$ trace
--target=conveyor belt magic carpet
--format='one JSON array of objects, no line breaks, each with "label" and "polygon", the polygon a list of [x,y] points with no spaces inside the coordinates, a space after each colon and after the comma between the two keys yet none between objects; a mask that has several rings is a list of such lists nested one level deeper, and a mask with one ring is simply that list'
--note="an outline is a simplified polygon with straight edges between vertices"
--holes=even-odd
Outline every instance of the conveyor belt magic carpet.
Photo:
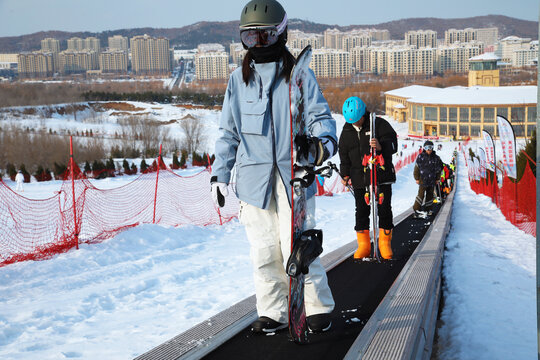
[{"label": "conveyor belt magic carpet", "polygon": [[[351,256],[328,272],[329,284],[333,294],[336,306],[332,314],[332,329],[324,334],[309,334],[309,344],[303,345],[297,345],[290,340],[287,330],[265,335],[255,334],[247,327],[208,355],[204,359],[308,359],[312,360],[321,359],[342,359],[362,329],[364,325],[382,300],[433,221],[433,217],[426,219],[414,219],[410,216],[397,224],[394,230],[392,244],[395,260],[378,263],[374,261],[355,261]],[[436,206],[434,210],[438,211],[441,206]]]}]

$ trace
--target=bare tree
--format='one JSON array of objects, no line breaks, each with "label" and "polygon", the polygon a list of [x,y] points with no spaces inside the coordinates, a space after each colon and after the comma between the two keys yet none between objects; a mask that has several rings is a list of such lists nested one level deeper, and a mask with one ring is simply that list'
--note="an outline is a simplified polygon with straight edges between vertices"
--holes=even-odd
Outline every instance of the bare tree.
[{"label": "bare tree", "polygon": [[180,126],[184,133],[182,148],[186,149],[189,154],[196,152],[206,144],[207,138],[204,132],[204,124],[198,119],[189,114],[182,118],[179,122]]}]

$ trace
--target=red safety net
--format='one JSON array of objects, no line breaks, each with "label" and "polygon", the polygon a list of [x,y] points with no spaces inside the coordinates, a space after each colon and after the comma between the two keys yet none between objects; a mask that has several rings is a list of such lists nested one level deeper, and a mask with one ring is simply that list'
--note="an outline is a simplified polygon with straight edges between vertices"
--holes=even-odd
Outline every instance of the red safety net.
[{"label": "red safety net", "polygon": [[527,162],[524,174],[519,182],[515,182],[510,178],[506,176],[503,177],[502,186],[498,185],[494,177],[490,179],[486,178],[479,180],[470,179],[471,189],[478,194],[483,194],[491,198],[493,203],[497,205],[507,220],[520,229],[531,235],[536,236],[536,178],[530,167],[528,162]]},{"label": "red safety net", "polygon": [[[140,175],[125,185],[110,189],[100,189],[87,179],[76,164],[74,170],[74,181],[72,181],[68,171],[60,190],[55,196],[44,200],[28,199],[15,192],[0,180],[0,230],[0,266],[20,261],[46,259],[58,253],[64,252],[83,243],[96,243],[111,238],[123,230],[141,224],[159,224],[169,226],[191,225],[202,226],[226,223],[237,216],[239,204],[231,188],[223,208],[217,208],[211,198],[209,168],[193,176],[181,176],[168,169],[160,159],[159,169],[152,167],[152,171]],[[320,195],[327,195],[348,191],[336,175],[331,184],[325,183]],[[395,165],[396,171],[416,160],[418,152],[414,152],[398,160]]]}]

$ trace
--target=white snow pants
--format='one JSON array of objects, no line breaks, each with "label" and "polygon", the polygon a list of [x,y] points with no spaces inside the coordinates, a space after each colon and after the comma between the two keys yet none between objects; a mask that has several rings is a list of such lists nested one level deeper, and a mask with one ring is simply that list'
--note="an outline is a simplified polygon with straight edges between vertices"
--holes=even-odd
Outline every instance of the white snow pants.
[{"label": "white snow pants", "polygon": [[[278,174],[273,178],[273,191],[269,209],[264,210],[241,201],[240,206],[239,220],[245,227],[250,246],[250,253],[254,271],[257,311],[259,316],[265,316],[282,323],[288,322],[288,295],[289,287],[285,267],[290,253],[291,219],[291,208],[288,201],[286,190]],[[305,279],[305,304],[307,316],[323,313],[330,313],[333,309],[335,304],[329,287],[325,270],[318,257],[310,266]],[[305,229],[312,229],[315,225],[315,197],[313,196],[307,203],[307,211]]]}]

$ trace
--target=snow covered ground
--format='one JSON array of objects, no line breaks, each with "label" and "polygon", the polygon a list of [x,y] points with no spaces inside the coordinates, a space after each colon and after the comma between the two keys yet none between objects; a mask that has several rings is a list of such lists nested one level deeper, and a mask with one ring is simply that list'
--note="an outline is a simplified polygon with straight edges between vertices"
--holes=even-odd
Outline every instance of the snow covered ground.
[{"label": "snow covered ground", "polygon": [[[127,230],[100,244],[82,245],[79,250],[59,255],[50,260],[18,263],[0,268],[0,359],[131,359],[252,294],[254,288],[251,272],[248,243],[242,226],[235,220],[223,226],[194,227],[184,226],[176,228],[153,225],[145,225]],[[468,184],[462,159],[452,220],[453,226],[448,238],[444,264],[445,292],[444,324],[440,330],[440,359],[528,359],[536,357],[535,296],[535,239],[512,226],[485,196],[473,194]],[[352,196],[348,193],[317,198],[317,225],[325,231],[324,252],[328,253],[354,239],[354,202]],[[412,206],[418,188],[412,177],[413,165],[399,171],[393,193],[393,210],[397,214]],[[25,184],[25,196],[36,198],[48,197],[60,186],[59,182]],[[121,177],[95,182],[101,188],[119,186],[131,177]],[[449,161],[456,143],[443,142],[442,161]],[[407,130],[404,124],[393,124],[402,136]],[[210,122],[216,126],[216,113],[212,113]],[[339,130],[344,118],[336,115]],[[399,140],[411,149],[413,142]]]}]

